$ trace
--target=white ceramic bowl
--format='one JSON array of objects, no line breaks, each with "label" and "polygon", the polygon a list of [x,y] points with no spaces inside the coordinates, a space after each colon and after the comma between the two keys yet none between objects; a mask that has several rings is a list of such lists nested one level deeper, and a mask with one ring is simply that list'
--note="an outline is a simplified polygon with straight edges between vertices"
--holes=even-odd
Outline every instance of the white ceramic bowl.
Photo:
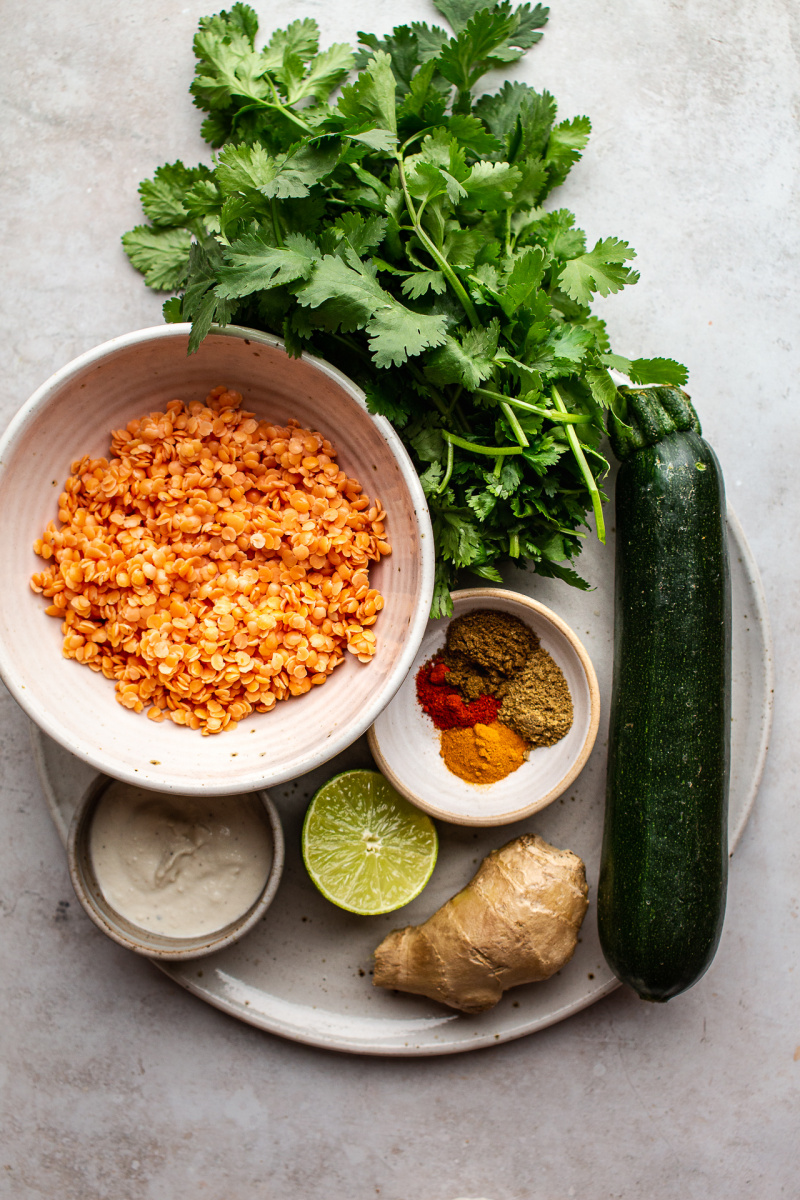
[{"label": "white ceramic bowl", "polygon": [[266,791],[260,790],[254,794],[254,799],[263,809],[263,818],[271,845],[271,861],[265,864],[264,885],[259,896],[246,912],[220,929],[198,936],[169,937],[142,929],[117,912],[106,898],[96,878],[90,851],[90,831],[95,810],[104,793],[113,780],[100,774],[90,785],[75,811],[68,835],[67,853],[70,875],[77,897],[90,918],[105,934],[124,947],[142,955],[165,961],[178,961],[192,959],[212,953],[236,942],[261,920],[275,897],[282,875],[285,857],[283,832],[279,815]]},{"label": "white ceramic bowl", "polygon": [[[187,357],[188,325],[166,325],[113,339],[68,364],[43,385],[15,416],[0,443],[0,570],[4,582],[0,607],[0,674],[16,700],[43,731],[97,769],[116,778],[161,791],[214,794],[252,791],[298,776],[332,758],[367,729],[394,694],[409,670],[427,623],[433,584],[433,540],[426,502],[411,460],[388,421],[368,414],[361,391],[339,371],[315,358],[290,359],[278,338],[236,327],[210,334],[195,355]],[[332,438],[342,468],[384,503],[393,553],[370,572],[371,584],[382,592],[386,603],[375,627],[379,647],[371,664],[361,665],[350,654],[323,685],[240,722],[237,729],[208,737],[166,721],[157,724],[120,706],[112,682],[62,655],[60,622],[44,614],[45,603],[29,589],[30,576],[44,566],[31,547],[49,520],[56,520],[56,503],[74,458],[107,455],[110,431],[175,399],[202,399],[220,382],[243,393],[245,408],[281,423],[292,417]]]},{"label": "white ceramic bowl", "polygon": [[556,614],[537,601],[512,592],[485,587],[453,592],[454,617],[474,609],[495,609],[510,613],[530,625],[565,676],[573,701],[574,719],[569,733],[552,746],[533,749],[528,760],[504,779],[492,784],[471,784],[450,773],[441,756],[439,734],[429,716],[421,709],[416,696],[416,671],[443,647],[449,618],[430,621],[411,670],[392,703],[378,717],[369,734],[370,747],[381,770],[401,793],[430,815],[453,823],[475,826],[501,825],[518,821],[546,807],[569,787],[589,758],[597,733],[600,713],[599,691],[594,668],[579,638]]}]

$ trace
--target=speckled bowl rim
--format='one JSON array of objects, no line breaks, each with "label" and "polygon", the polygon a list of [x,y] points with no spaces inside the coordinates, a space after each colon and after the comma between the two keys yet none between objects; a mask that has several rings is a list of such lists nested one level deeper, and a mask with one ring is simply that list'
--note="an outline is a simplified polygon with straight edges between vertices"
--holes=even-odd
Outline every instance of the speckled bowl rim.
[{"label": "speckled bowl rim", "polygon": [[[88,866],[90,860],[87,841],[93,813],[107,788],[118,781],[109,776],[99,775],[90,784],[75,811],[67,836],[67,855],[69,874],[77,897],[88,916],[101,931],[124,948],[156,961],[182,961],[202,957],[235,943],[260,921],[273,901],[281,880],[285,859],[285,843],[280,815],[265,789],[254,789],[253,793],[264,808],[271,834],[273,850],[272,863],[259,897],[243,915],[219,930],[192,938],[169,938],[141,930],[142,938],[137,938],[137,927],[125,918],[103,897],[108,913],[99,902],[94,891],[86,882],[84,863]],[[95,889],[102,897],[102,890],[95,879]],[[117,920],[110,918],[109,913],[113,913]]]},{"label": "speckled bowl rim", "polygon": [[511,606],[532,611],[556,628],[566,639],[574,650],[582,668],[588,688],[590,705],[589,726],[583,742],[571,766],[556,784],[543,795],[520,808],[489,816],[484,813],[457,814],[432,802],[412,790],[393,770],[382,752],[374,723],[368,731],[369,746],[379,768],[397,790],[419,808],[435,818],[454,824],[473,827],[499,826],[513,823],[541,811],[565,792],[584,768],[594,746],[598,731],[600,718],[600,692],[594,667],[584,646],[570,626],[552,610],[534,599],[509,590],[482,587],[458,590],[452,593],[453,601],[502,600]]}]

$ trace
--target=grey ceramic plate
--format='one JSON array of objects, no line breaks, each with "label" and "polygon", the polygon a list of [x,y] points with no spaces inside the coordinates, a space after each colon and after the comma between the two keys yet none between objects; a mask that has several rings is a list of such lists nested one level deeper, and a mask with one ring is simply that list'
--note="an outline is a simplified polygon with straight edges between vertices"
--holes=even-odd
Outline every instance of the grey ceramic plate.
[{"label": "grey ceramic plate", "polygon": [[[361,918],[334,908],[318,894],[305,873],[299,850],[301,822],[309,799],[318,786],[338,770],[371,764],[365,738],[316,771],[270,790],[282,817],[286,838],[286,866],[279,892],[264,921],[237,944],[204,959],[158,966],[200,998],[247,1022],[287,1038],[339,1051],[400,1056],[454,1053],[507,1041],[549,1026],[596,1001],[618,986],[600,952],[593,902],[584,923],[581,940],[571,962],[549,981],[511,990],[491,1012],[472,1017],[456,1014],[426,999],[373,989],[370,976],[372,950],[390,929],[423,920],[468,880],[487,851],[529,830],[580,855],[586,863],[591,903],[595,895],[601,841],[613,625],[613,547],[588,543],[579,566],[596,590],[584,592],[511,569],[504,585],[533,596],[563,617],[583,641],[597,671],[603,710],[599,735],[586,768],[567,792],[544,811],[513,826],[477,829],[439,823],[440,856],[429,886],[410,906],[383,917]],[[729,515],[733,603],[733,701],[730,845],[733,851],[748,819],[763,768],[771,720],[772,690],[771,641],[760,579],[737,519]],[[93,776],[93,770],[32,727],[34,750],[50,810],[64,840],[74,806]]]}]

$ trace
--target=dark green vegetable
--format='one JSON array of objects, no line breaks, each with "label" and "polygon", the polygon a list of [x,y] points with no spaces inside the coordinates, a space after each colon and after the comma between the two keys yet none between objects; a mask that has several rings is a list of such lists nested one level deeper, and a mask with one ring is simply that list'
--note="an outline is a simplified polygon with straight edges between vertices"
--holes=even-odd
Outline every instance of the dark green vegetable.
[{"label": "dark green vegetable", "polygon": [[633,248],[614,236],[588,243],[570,211],[552,206],[552,197],[582,153],[591,128],[585,115],[557,121],[554,96],[510,80],[494,94],[476,94],[485,73],[517,62],[542,36],[548,8],[493,0],[433,0],[451,30],[417,21],[382,36],[359,32],[360,49],[338,43],[320,51],[316,21],[299,17],[257,49],[258,16],[247,3],[202,19],[194,43],[197,65],[191,89],[195,104],[207,114],[201,132],[216,153],[212,163],[189,168],[179,161],[162,166],[139,187],[147,222],[122,238],[131,261],[152,288],[179,292],[163,308],[168,321],[192,321],[190,348],[195,350],[213,324],[237,323],[282,335],[290,354],[312,351],[339,366],[363,388],[371,411],[392,420],[415,463],[430,507],[437,557],[433,616],[451,612],[450,589],[462,567],[497,583],[504,558],[585,588],[573,568],[590,508],[601,540],[604,412],[618,402],[609,367],[640,384],[684,384],[686,368],[665,358],[628,360],[612,352],[603,321],[591,313],[591,303],[636,282]]},{"label": "dark green vegetable", "polygon": [[715,454],[700,435],[700,426],[685,394],[677,388],[621,389],[627,404],[627,426],[612,416],[610,432],[614,452],[621,460],[616,489],[616,602],[615,657],[609,747],[606,818],[598,896],[598,920],[602,949],[616,975],[646,999],[663,1002],[691,986],[709,966],[719,941],[724,911],[727,870],[727,805],[730,723],[730,593],[723,480]]}]

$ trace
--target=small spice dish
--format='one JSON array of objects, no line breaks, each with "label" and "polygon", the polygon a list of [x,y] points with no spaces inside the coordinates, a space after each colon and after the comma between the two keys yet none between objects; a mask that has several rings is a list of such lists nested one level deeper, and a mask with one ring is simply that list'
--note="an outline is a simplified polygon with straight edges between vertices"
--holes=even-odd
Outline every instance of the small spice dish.
[{"label": "small spice dish", "polygon": [[450,617],[430,621],[411,671],[391,704],[378,717],[369,732],[369,743],[379,769],[402,794],[430,815],[452,823],[475,826],[503,825],[518,821],[546,807],[569,787],[587,762],[596,738],[600,714],[599,690],[594,669],[582,642],[558,615],[535,600],[513,592],[483,587],[453,592],[454,618],[477,609],[500,610],[528,623],[560,669],[569,687],[573,708],[573,723],[568,733],[553,745],[535,748],[519,768],[495,784],[470,784],[449,771],[441,756],[439,732],[418,702],[416,688],[417,670],[443,648]]},{"label": "small spice dish", "polygon": [[[90,785],[75,812],[68,835],[67,850],[70,875],[78,899],[93,922],[110,938],[133,952],[163,961],[187,960],[212,953],[241,939],[264,915],[278,891],[284,864],[284,839],[280,817],[266,790],[255,791],[250,795],[203,798],[144,792],[99,774]],[[131,795],[119,798],[141,807],[167,805],[172,826],[172,845],[164,845],[155,871],[156,889],[166,909],[177,898],[183,906],[180,920],[184,925],[202,914],[201,903],[209,897],[193,891],[182,872],[182,859],[201,839],[194,836],[193,822],[201,804],[211,810],[222,799],[247,811],[251,832],[255,832],[259,847],[258,878],[248,904],[212,929],[206,911],[205,930],[193,935],[187,927],[174,936],[143,927],[113,907],[97,877],[109,878],[107,863],[96,870],[97,838],[92,837],[96,819],[111,794],[127,787]],[[137,882],[147,874],[146,855],[142,853],[142,840],[132,836],[128,821],[105,825],[137,872]],[[224,817],[216,822],[217,831],[229,836],[233,831],[226,826]],[[213,830],[214,823],[201,816],[201,828],[205,834]]]}]

